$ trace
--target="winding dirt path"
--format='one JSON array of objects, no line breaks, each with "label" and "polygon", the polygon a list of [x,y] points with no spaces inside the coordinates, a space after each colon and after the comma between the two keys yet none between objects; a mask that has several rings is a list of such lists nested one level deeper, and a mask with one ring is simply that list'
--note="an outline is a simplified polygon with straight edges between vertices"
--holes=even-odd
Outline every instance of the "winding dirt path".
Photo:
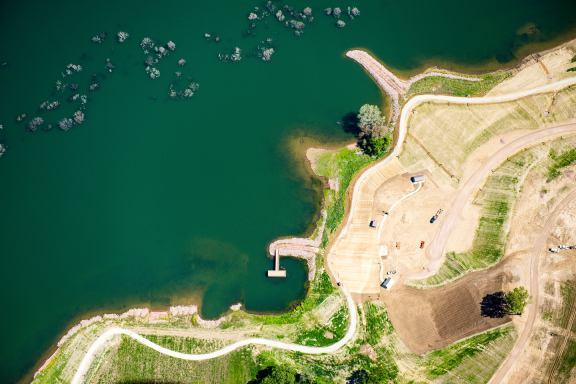
[{"label": "winding dirt path", "polygon": [[533,302],[529,307],[528,318],[522,333],[516,344],[511,352],[490,381],[489,384],[496,384],[501,383],[510,369],[524,350],[530,338],[538,310],[539,290],[539,282],[538,267],[540,255],[545,246],[548,235],[555,223],[559,215],[572,201],[576,199],[576,190],[565,197],[550,215],[539,236],[534,246],[531,260],[530,271],[530,292],[533,297]]},{"label": "winding dirt path", "polygon": [[265,345],[277,348],[300,352],[310,354],[332,353],[338,350],[346,344],[355,334],[358,320],[356,308],[350,293],[341,285],[342,291],[346,297],[350,317],[350,321],[347,332],[341,340],[329,346],[323,347],[315,347],[284,343],[278,341],[259,338],[252,338],[236,342],[226,347],[214,352],[203,354],[187,354],[170,350],[152,342],[140,335],[130,330],[119,328],[113,328],[100,335],[96,341],[92,344],[79,366],[72,380],[71,384],[80,384],[84,382],[85,375],[93,361],[96,352],[108,342],[109,342],[112,336],[119,334],[124,334],[129,336],[141,343],[159,352],[167,355],[185,360],[190,360],[197,361],[215,358],[224,355],[244,346],[252,344]]}]

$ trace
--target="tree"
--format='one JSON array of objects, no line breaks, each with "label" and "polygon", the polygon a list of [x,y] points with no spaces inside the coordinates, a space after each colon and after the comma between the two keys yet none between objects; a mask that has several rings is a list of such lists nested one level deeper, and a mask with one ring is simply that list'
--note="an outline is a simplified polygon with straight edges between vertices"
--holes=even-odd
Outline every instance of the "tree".
[{"label": "tree", "polygon": [[531,303],[532,297],[528,292],[525,287],[521,286],[507,293],[506,298],[506,309],[508,314],[516,314],[521,315],[524,310],[526,305]]},{"label": "tree", "polygon": [[382,117],[381,112],[377,106],[373,105],[366,104],[361,107],[358,117],[359,122],[358,125],[363,135],[371,136],[373,131],[378,128],[380,128],[384,125],[385,119]]},{"label": "tree", "polygon": [[369,138],[364,140],[363,140],[362,144],[364,149],[368,151],[372,156],[380,157],[386,153],[388,148],[388,144],[390,141],[390,136],[384,136],[376,138],[376,135]]},{"label": "tree", "polygon": [[277,366],[273,366],[270,370],[268,375],[261,380],[261,384],[293,384],[297,383],[296,376],[296,372],[288,367]]}]

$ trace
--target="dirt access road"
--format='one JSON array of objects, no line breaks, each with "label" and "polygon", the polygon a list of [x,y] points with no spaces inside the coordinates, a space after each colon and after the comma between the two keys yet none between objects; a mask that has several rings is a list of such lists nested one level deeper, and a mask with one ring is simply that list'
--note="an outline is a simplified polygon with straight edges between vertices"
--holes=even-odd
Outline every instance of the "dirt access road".
[{"label": "dirt access road", "polygon": [[498,384],[502,382],[510,369],[524,350],[531,335],[533,326],[538,312],[539,286],[539,277],[538,272],[539,258],[540,254],[545,246],[547,237],[558,217],[572,201],[576,199],[576,190],[565,197],[550,215],[543,229],[534,246],[531,260],[530,273],[530,291],[533,297],[533,301],[529,308],[528,318],[522,333],[513,349],[491,380],[488,384]]},{"label": "dirt access road", "polygon": [[494,169],[508,157],[516,153],[521,149],[539,142],[548,138],[576,132],[576,124],[573,123],[544,129],[536,131],[521,137],[515,140],[501,149],[487,160],[465,183],[458,194],[452,206],[449,210],[437,233],[431,246],[428,250],[429,262],[428,268],[421,272],[411,275],[411,277],[421,278],[429,276],[435,273],[440,266],[443,260],[443,252],[448,236],[453,229],[466,203],[469,199],[472,193],[486,177],[490,171]]}]

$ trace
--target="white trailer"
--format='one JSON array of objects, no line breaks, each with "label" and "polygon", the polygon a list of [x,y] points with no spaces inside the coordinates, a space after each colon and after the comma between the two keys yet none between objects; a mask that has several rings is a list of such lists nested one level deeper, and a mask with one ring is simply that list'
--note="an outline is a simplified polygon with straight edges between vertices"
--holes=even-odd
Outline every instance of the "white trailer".
[{"label": "white trailer", "polygon": [[386,278],[380,286],[386,289],[390,289],[394,284],[394,280],[391,278]]},{"label": "white trailer", "polygon": [[559,249],[553,248],[549,248],[549,251],[553,253],[559,253]]}]

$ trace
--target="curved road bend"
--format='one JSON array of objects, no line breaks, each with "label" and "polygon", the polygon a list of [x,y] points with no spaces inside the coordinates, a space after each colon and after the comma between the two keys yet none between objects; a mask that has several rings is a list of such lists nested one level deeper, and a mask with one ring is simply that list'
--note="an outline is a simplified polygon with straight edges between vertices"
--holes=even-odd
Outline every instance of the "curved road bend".
[{"label": "curved road bend", "polygon": [[[554,91],[571,85],[576,84],[576,77],[567,79],[525,91],[506,95],[487,97],[470,98],[439,95],[419,95],[412,98],[405,103],[402,109],[399,121],[397,128],[399,133],[397,142],[392,152],[386,159],[365,171],[360,177],[356,183],[352,195],[352,200],[348,219],[337,240],[337,242],[346,235],[351,224],[356,202],[354,198],[357,194],[360,185],[364,179],[381,167],[384,166],[395,157],[399,156],[403,143],[406,139],[407,131],[407,124],[410,113],[418,104],[429,101],[443,101],[461,104],[486,104],[513,101],[517,99],[542,93]],[[380,81],[375,79],[377,83]]]},{"label": "curved road bend", "polygon": [[215,358],[226,354],[233,351],[238,348],[251,344],[265,345],[277,348],[311,354],[318,354],[335,352],[347,343],[353,336],[356,330],[357,322],[357,313],[355,305],[349,292],[342,286],[342,290],[346,297],[350,317],[350,321],[347,332],[341,340],[327,347],[315,347],[284,343],[277,341],[258,338],[253,338],[240,341],[214,352],[203,354],[186,354],[170,350],[160,346],[132,331],[120,328],[114,328],[107,331],[100,336],[89,349],[79,366],[71,384],[79,384],[84,382],[84,376],[93,360],[95,352],[108,341],[111,336],[118,334],[125,334],[135,339],[141,343],[161,353],[174,357],[186,360],[192,360],[197,361]]},{"label": "curved road bend", "polygon": [[490,381],[489,384],[500,384],[512,366],[525,348],[530,337],[537,314],[538,310],[539,288],[539,278],[538,271],[539,257],[545,245],[549,233],[554,225],[558,216],[572,201],[576,200],[576,190],[575,190],[565,197],[550,215],[543,229],[534,246],[531,260],[530,271],[530,292],[533,297],[533,301],[529,308],[527,321],[520,337],[512,350]]}]

